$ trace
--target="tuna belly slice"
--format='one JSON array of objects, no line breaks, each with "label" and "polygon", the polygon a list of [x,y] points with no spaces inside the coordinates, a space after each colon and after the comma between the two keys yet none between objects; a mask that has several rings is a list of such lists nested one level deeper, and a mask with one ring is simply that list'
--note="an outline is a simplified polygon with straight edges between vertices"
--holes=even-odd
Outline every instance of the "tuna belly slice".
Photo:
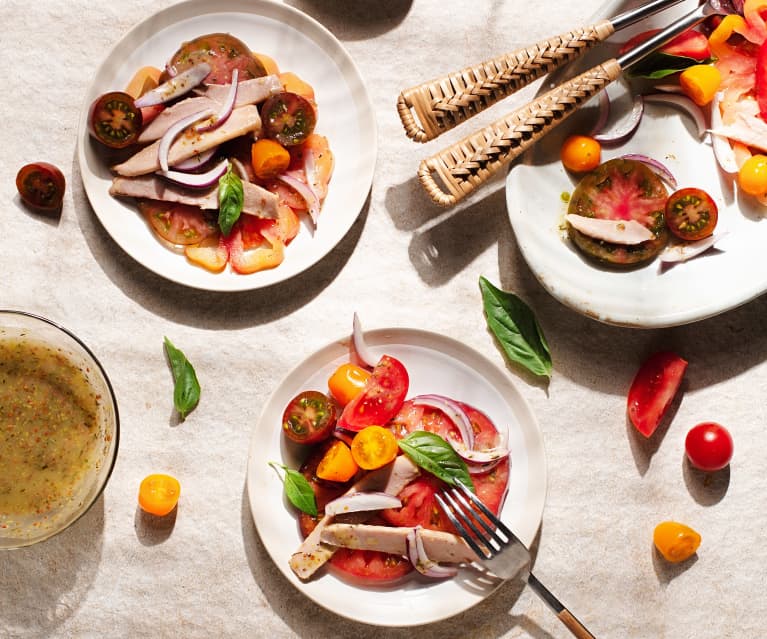
[{"label": "tuna belly slice", "polygon": [[[258,109],[255,105],[247,105],[234,110],[225,123],[213,130],[202,133],[195,133],[192,126],[184,132],[170,145],[169,156],[169,163],[171,167],[179,162],[192,157],[221,144],[249,133],[259,134],[261,127],[261,121]],[[159,148],[161,140],[158,140],[141,150],[122,163],[112,167],[115,172],[124,176],[136,176],[154,172],[160,169],[159,156]]]}]

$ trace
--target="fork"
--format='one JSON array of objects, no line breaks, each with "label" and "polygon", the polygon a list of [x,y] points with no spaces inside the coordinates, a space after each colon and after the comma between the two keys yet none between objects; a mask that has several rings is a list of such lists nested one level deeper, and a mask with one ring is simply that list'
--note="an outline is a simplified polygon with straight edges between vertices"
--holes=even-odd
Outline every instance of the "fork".
[{"label": "fork", "polygon": [[457,487],[444,490],[436,495],[436,499],[444,512],[461,536],[494,575],[504,579],[511,579],[524,570],[526,574],[526,581],[533,590],[555,613],[561,622],[579,639],[595,639],[591,632],[530,572],[530,554],[528,549],[504,523],[497,518],[477,496],[466,487],[460,480],[456,480]]}]

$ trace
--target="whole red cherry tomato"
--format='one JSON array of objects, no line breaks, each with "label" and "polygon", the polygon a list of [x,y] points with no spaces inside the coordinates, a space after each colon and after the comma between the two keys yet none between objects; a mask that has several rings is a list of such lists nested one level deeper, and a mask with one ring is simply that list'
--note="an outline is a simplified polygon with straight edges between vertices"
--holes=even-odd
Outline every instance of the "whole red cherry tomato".
[{"label": "whole red cherry tomato", "polygon": [[687,456],[693,466],[701,470],[710,472],[720,470],[729,464],[733,453],[733,440],[728,430],[723,426],[714,422],[704,422],[695,426],[688,432],[685,442],[685,448]]}]

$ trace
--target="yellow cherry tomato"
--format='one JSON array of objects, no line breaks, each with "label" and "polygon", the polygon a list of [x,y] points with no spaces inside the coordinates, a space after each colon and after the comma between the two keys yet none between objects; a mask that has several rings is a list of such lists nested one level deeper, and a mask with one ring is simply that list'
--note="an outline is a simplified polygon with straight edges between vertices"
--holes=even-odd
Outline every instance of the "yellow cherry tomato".
[{"label": "yellow cherry tomato", "polygon": [[664,521],[657,525],[654,531],[653,540],[656,547],[663,557],[669,562],[676,563],[684,561],[692,556],[697,550],[701,542],[701,535],[687,525],[672,521]]},{"label": "yellow cherry tomato", "polygon": [[746,193],[750,195],[759,196],[767,193],[767,156],[760,154],[756,154],[747,159],[740,168],[738,175],[738,182],[741,189]]},{"label": "yellow cherry tomato", "polygon": [[574,135],[567,138],[562,145],[560,152],[561,161],[568,170],[579,173],[594,170],[601,162],[601,146],[599,142],[591,137],[580,135]]},{"label": "yellow cherry tomato", "polygon": [[180,485],[177,479],[169,475],[163,474],[151,474],[144,478],[140,485],[138,498],[140,507],[148,513],[159,516],[164,516],[170,513],[176,506],[179,499],[180,491]]},{"label": "yellow cherry tomato", "polygon": [[351,451],[354,459],[358,466],[367,470],[373,470],[381,467],[394,460],[397,455],[398,447],[396,439],[391,431],[380,426],[368,426],[356,434],[352,441]]},{"label": "yellow cherry tomato", "polygon": [[370,372],[360,367],[350,363],[345,363],[338,367],[328,380],[328,386],[331,394],[336,401],[343,406],[347,404],[361,392],[370,376]]},{"label": "yellow cherry tomato", "polygon": [[291,157],[288,151],[280,144],[276,141],[267,138],[263,138],[256,141],[251,148],[251,162],[255,175],[260,179],[268,179],[273,178],[286,170],[290,163]]},{"label": "yellow cherry tomato", "polygon": [[722,78],[721,73],[718,68],[711,64],[700,64],[691,66],[684,70],[679,77],[679,82],[683,92],[694,102],[699,106],[704,106],[710,103],[713,99],[720,86]]},{"label": "yellow cherry tomato", "polygon": [[349,447],[342,440],[337,440],[332,443],[319,463],[315,472],[318,478],[330,481],[345,482],[352,478],[358,470],[358,466],[353,457]]}]

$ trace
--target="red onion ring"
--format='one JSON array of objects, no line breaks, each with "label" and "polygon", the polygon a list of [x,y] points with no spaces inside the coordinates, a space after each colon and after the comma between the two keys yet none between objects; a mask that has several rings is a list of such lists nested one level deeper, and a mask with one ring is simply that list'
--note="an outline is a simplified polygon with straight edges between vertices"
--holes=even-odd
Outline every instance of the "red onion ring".
[{"label": "red onion ring", "polygon": [[610,110],[610,99],[608,94],[605,90],[599,93],[598,112],[597,120],[589,133],[590,136],[596,139],[596,135],[600,134],[606,125],[609,118]]},{"label": "red onion ring", "polygon": [[456,567],[451,567],[443,566],[432,560],[426,554],[421,534],[422,527],[420,525],[408,531],[406,539],[406,543],[408,558],[419,573],[432,578],[445,578],[454,577],[458,571]]},{"label": "red onion ring", "polygon": [[199,120],[210,116],[212,113],[212,109],[206,109],[182,119],[169,128],[160,139],[158,147],[158,154],[160,166],[163,171],[169,171],[168,158],[169,151],[171,145],[177,136],[187,128]]},{"label": "red onion ring", "polygon": [[201,173],[192,173],[172,170],[158,171],[157,174],[176,183],[193,188],[205,188],[215,185],[227,169],[228,163],[228,159],[224,159],[207,172]]},{"label": "red onion ring", "polygon": [[605,145],[618,144],[625,142],[636,130],[642,118],[644,110],[644,98],[640,95],[635,95],[632,110],[624,123],[619,128],[603,133],[598,134],[593,136],[595,140]]},{"label": "red onion ring", "polygon": [[181,171],[192,171],[200,168],[208,162],[215,154],[219,147],[214,147],[191,157],[174,165],[174,169]]},{"label": "red onion ring", "polygon": [[200,84],[211,71],[211,67],[206,63],[200,63],[175,76],[146,93],[134,101],[134,105],[138,108],[148,107],[168,102],[187,93]]},{"label": "red onion ring", "polygon": [[316,227],[320,208],[320,203],[314,191],[304,182],[300,179],[295,171],[286,171],[276,177],[295,190],[303,198],[307,205],[309,214],[315,227]]},{"label": "red onion ring", "polygon": [[459,432],[464,446],[468,449],[473,449],[474,445],[474,433],[470,418],[461,405],[449,398],[444,396],[433,394],[415,396],[412,400],[413,405],[425,406],[439,410],[451,420]]},{"label": "red onion ring", "polygon": [[671,93],[655,93],[643,95],[645,101],[672,105],[679,107],[691,116],[697,128],[699,138],[703,137],[707,129],[704,115],[702,109],[694,103],[691,99],[684,95]]},{"label": "red onion ring", "polygon": [[353,329],[352,338],[355,352],[361,363],[368,368],[374,368],[379,358],[372,353],[364,340],[364,336],[358,314],[354,311],[353,318]]},{"label": "red onion ring", "polygon": [[231,85],[225,100],[220,109],[210,122],[197,125],[194,130],[199,133],[207,132],[216,128],[223,124],[230,116],[234,108],[236,101],[238,89],[238,69],[232,69]]},{"label": "red onion ring", "polygon": [[624,154],[620,158],[632,160],[644,163],[652,170],[673,189],[677,189],[677,183],[676,179],[669,169],[662,163],[648,156],[641,154]]},{"label": "red onion ring", "polygon": [[400,499],[395,496],[382,492],[354,492],[340,497],[327,503],[324,510],[326,515],[336,515],[354,512],[381,510],[389,508],[398,508],[402,506]]}]

